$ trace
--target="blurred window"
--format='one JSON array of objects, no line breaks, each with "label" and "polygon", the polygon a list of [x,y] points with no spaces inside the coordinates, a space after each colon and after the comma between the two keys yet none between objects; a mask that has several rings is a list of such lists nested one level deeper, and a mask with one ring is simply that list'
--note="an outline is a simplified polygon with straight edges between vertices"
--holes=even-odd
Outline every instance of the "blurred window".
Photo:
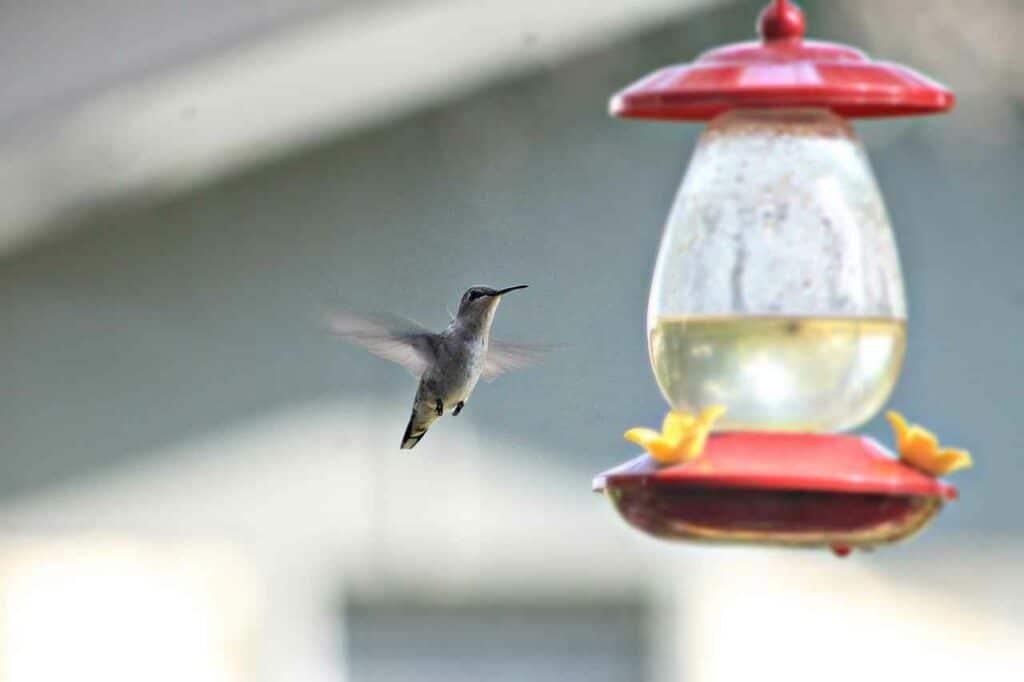
[{"label": "blurred window", "polygon": [[646,681],[646,610],[637,602],[573,603],[484,603],[432,604],[378,601],[353,603],[346,611],[347,655],[351,679],[363,682],[478,682],[483,679],[492,682],[585,682]]}]

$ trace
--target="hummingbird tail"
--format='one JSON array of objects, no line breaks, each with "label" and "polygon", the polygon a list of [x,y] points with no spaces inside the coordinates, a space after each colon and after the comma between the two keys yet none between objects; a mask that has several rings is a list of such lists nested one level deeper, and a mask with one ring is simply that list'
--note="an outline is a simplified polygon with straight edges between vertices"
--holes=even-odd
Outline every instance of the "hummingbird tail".
[{"label": "hummingbird tail", "polygon": [[411,449],[420,441],[427,431],[428,425],[417,424],[417,412],[413,410],[402,440],[401,449]]}]

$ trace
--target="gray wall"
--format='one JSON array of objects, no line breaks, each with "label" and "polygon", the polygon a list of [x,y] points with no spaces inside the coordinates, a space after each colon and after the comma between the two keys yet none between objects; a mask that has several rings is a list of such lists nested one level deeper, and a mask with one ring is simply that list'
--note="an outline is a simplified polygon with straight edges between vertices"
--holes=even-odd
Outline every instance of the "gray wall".
[{"label": "gray wall", "polygon": [[[439,328],[466,286],[530,283],[531,289],[508,298],[499,314],[495,333],[507,339],[570,344],[541,367],[480,386],[464,416],[562,453],[562,464],[579,468],[580,494],[587,494],[589,475],[632,454],[620,434],[627,426],[658,423],[665,408],[646,362],[644,315],[650,274],[663,220],[700,127],[613,121],[605,115],[608,94],[654,67],[691,58],[700,48],[745,36],[759,3],[745,3],[490,90],[379,130],[296,153],[289,159],[169,202],[104,210],[80,217],[80,229],[7,260],[0,269],[0,495],[9,496],[70,477],[123,464],[152,448],[306,401],[332,396],[412,395],[415,383],[402,370],[335,341],[316,325],[319,306],[340,299],[409,316]],[[953,116],[863,127],[897,229],[911,308],[910,353],[893,405],[976,454],[977,468],[956,478],[964,499],[937,524],[974,532],[1021,527],[1016,491],[1022,477],[1020,407],[1024,289],[1017,271],[1024,246],[1021,117],[992,143],[957,135],[966,123]],[[403,396],[390,415],[396,443],[407,418],[408,401]],[[889,428],[877,419],[866,430],[890,442]],[[426,438],[415,455],[443,459]],[[857,34],[836,34],[828,38],[858,43]]]}]

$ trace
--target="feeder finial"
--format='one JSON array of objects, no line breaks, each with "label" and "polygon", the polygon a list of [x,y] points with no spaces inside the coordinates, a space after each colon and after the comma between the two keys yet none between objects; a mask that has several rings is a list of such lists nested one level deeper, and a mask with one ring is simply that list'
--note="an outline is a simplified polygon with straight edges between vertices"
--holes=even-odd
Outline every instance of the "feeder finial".
[{"label": "feeder finial", "polygon": [[765,42],[782,41],[800,41],[803,37],[805,30],[805,17],[799,7],[785,0],[775,0],[762,11],[758,20],[758,30],[760,35]]}]

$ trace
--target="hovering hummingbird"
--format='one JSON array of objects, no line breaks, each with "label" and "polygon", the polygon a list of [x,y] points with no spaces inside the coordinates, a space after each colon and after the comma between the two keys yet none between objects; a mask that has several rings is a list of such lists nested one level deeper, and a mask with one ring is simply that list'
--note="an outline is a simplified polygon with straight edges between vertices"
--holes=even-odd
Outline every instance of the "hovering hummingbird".
[{"label": "hovering hummingbird", "polygon": [[462,296],[457,313],[443,332],[433,333],[412,322],[393,318],[371,318],[336,312],[327,317],[333,331],[379,356],[402,365],[420,380],[409,421],[402,439],[401,449],[412,449],[423,437],[432,423],[450,409],[453,416],[458,416],[480,378],[490,381],[503,372],[529,365],[541,351],[541,347],[506,343],[490,339],[490,331],[496,310],[503,295],[528,286],[520,285],[499,289],[477,286],[468,289]]}]

